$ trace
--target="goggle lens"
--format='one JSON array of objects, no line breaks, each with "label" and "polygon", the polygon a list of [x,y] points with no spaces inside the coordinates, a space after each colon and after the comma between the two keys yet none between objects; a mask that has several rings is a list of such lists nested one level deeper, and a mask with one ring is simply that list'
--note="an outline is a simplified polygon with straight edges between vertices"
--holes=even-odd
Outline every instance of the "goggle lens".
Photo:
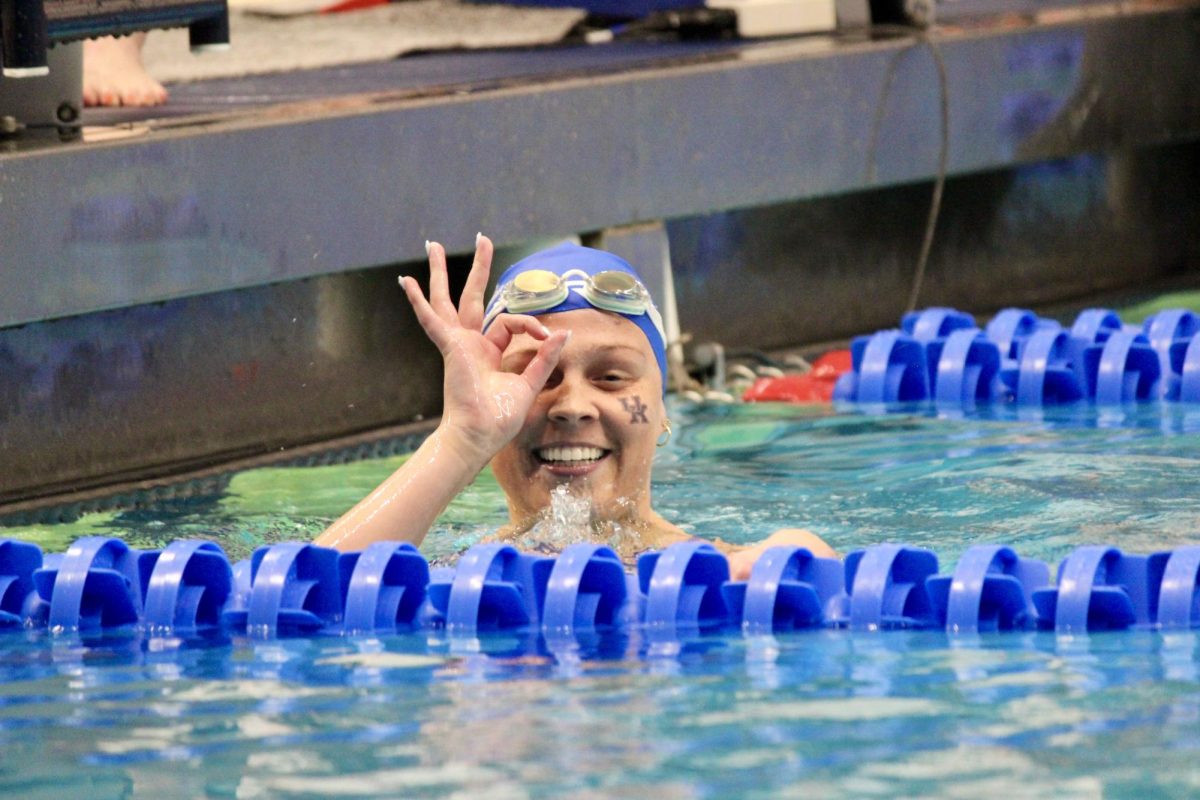
[{"label": "goggle lens", "polygon": [[646,313],[652,305],[649,295],[641,284],[632,276],[626,273],[614,271],[606,271],[593,276],[584,288],[583,293],[590,303],[596,307],[620,313],[631,314]]},{"label": "goggle lens", "polygon": [[519,314],[537,310],[543,310],[557,305],[567,298],[569,291],[559,275],[547,270],[532,270],[519,274],[503,291],[503,306],[511,313]]},{"label": "goggle lens", "polygon": [[541,294],[557,291],[561,284],[561,278],[556,274],[547,270],[531,270],[518,275],[512,282],[512,286],[519,291],[532,294]]},{"label": "goggle lens", "polygon": [[615,271],[606,271],[593,276],[591,284],[593,290],[599,293],[615,295],[631,298],[640,296],[640,286],[634,277],[626,273]]}]

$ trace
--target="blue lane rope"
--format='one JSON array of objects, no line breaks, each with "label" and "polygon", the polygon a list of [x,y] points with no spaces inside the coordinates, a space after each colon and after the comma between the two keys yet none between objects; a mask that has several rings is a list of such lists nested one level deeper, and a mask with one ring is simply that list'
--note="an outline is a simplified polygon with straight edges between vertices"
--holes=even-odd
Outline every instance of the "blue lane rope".
[{"label": "blue lane rope", "polygon": [[359,553],[342,553],[308,543],[283,543],[259,548],[249,560],[231,565],[216,543],[180,540],[161,551],[139,551],[116,538],[88,537],[75,541],[65,554],[44,555],[36,545],[0,539],[0,628],[84,633],[134,627],[151,636],[182,636],[220,631],[257,637],[371,634],[430,629],[471,637],[486,631],[508,631],[560,637],[642,627],[658,641],[711,631],[738,630],[751,635],[809,628],[892,629],[944,629],[951,634],[1040,629],[1072,634],[1103,630],[1200,628],[1200,545],[1146,555],[1128,554],[1113,546],[1082,546],[1061,562],[1054,581],[1047,563],[1022,557],[1006,546],[978,545],[965,552],[951,575],[939,574],[937,555],[926,549],[887,543],[850,553],[844,560],[817,558],[801,547],[771,547],[755,564],[747,581],[731,582],[727,559],[708,543],[688,542],[639,556],[635,575],[627,573],[610,547],[574,544],[556,558],[522,553],[507,544],[479,544],[467,551],[456,567],[432,570],[413,545],[380,542]]},{"label": "blue lane rope", "polygon": [[1107,407],[1146,401],[1200,403],[1200,315],[1176,308],[1159,312],[1140,326],[1125,325],[1110,309],[1089,309],[1080,313],[1069,330],[1026,309],[1003,309],[980,331],[971,315],[953,309],[934,307],[904,315],[899,329],[881,331],[852,341],[852,369],[837,381],[833,400],[874,406],[931,402],[941,411],[969,410],[991,403],[1007,403],[1026,408],[1085,401]]}]

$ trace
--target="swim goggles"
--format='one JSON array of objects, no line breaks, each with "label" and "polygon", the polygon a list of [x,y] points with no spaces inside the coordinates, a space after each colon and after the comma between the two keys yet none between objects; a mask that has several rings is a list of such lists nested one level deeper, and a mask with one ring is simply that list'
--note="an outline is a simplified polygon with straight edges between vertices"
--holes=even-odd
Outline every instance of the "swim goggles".
[{"label": "swim goggles", "polygon": [[561,275],[546,269],[530,269],[520,273],[507,283],[498,288],[488,308],[483,326],[485,330],[500,313],[525,314],[549,311],[566,301],[572,291],[593,307],[627,316],[649,315],[662,341],[666,341],[662,319],[648,291],[634,275],[618,270],[604,270],[591,275],[579,269],[571,269]]}]

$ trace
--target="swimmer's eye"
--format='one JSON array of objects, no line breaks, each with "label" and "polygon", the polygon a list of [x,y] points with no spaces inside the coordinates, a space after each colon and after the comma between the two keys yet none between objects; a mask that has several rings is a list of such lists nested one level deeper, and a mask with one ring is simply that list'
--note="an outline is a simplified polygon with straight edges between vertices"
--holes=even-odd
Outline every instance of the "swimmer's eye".
[{"label": "swimmer's eye", "polygon": [[627,383],[631,380],[631,376],[626,373],[615,371],[607,371],[599,374],[597,382],[602,385],[608,387],[623,385]]}]

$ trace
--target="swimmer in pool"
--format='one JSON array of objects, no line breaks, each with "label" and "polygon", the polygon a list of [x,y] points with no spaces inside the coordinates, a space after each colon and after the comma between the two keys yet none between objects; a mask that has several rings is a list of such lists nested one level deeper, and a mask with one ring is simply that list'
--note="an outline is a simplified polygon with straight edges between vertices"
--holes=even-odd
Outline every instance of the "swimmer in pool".
[{"label": "swimmer in pool", "polygon": [[[664,401],[666,369],[665,337],[659,312],[632,267],[618,256],[568,243],[536,253],[510,267],[501,277],[490,304],[483,300],[494,250],[489,238],[479,235],[472,267],[456,309],[449,293],[445,251],[439,244],[429,243],[430,295],[427,300],[412,277],[399,279],[422,327],[444,356],[444,408],[439,426],[404,465],[318,537],[317,544],[356,551],[382,539],[421,543],[437,517],[489,462],[506,497],[510,521],[491,538],[528,547],[528,534],[547,518],[554,494],[568,493],[589,502],[586,530],[590,540],[611,545],[625,558],[694,538],[655,512],[651,504],[651,468],[655,449],[671,434]],[[713,541],[729,558],[733,579],[745,579],[758,555],[773,545],[800,545],[821,557],[835,557],[831,548],[813,532],[786,528],[749,547]]]}]

